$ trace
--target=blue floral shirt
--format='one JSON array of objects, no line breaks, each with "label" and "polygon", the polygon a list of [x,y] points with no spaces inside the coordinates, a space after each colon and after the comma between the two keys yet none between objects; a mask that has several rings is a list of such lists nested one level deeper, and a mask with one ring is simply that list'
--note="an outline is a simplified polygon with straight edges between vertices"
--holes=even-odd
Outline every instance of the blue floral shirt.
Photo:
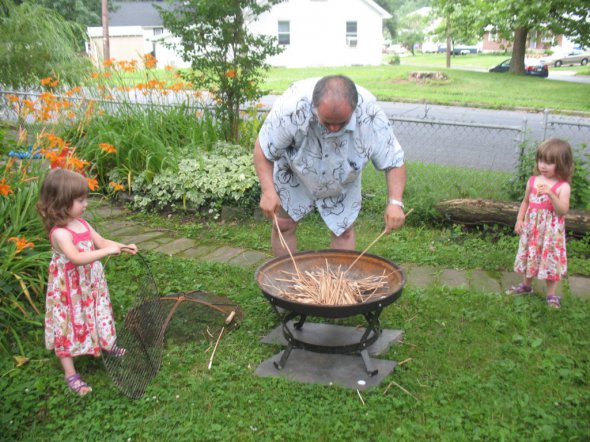
[{"label": "blue floral shirt", "polygon": [[378,105],[374,96],[364,88],[357,86],[360,101],[348,124],[338,132],[330,133],[320,123],[312,104],[312,92],[318,78],[296,82],[275,102],[259,133],[259,141],[265,157],[274,163],[273,175],[274,183],[283,208],[293,220],[298,221],[316,208],[330,230],[339,235],[352,225],[358,216],[361,206],[361,173],[370,159],[377,170],[385,170],[404,165],[404,153],[389,124],[388,118]]}]

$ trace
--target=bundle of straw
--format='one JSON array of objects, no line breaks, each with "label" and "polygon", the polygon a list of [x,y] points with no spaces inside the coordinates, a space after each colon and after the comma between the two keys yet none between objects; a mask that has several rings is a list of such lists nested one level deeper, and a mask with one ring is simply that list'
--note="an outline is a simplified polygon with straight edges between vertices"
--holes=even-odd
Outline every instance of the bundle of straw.
[{"label": "bundle of straw", "polygon": [[287,300],[307,304],[330,305],[350,305],[369,301],[384,296],[375,292],[387,285],[388,279],[387,275],[372,275],[359,279],[353,279],[346,277],[346,271],[342,271],[339,265],[337,269],[332,269],[326,259],[326,267],[317,270],[293,273],[284,271],[286,278],[277,278],[277,281],[290,283],[285,289],[272,285],[279,292],[279,296]]}]

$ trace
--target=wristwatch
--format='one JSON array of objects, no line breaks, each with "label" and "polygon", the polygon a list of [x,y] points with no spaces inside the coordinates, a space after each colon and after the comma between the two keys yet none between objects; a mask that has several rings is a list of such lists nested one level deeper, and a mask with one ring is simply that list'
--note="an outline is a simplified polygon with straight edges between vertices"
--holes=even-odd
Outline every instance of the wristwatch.
[{"label": "wristwatch", "polygon": [[391,205],[395,205],[400,207],[403,209],[404,209],[404,205],[402,201],[396,199],[390,198],[388,202]]}]

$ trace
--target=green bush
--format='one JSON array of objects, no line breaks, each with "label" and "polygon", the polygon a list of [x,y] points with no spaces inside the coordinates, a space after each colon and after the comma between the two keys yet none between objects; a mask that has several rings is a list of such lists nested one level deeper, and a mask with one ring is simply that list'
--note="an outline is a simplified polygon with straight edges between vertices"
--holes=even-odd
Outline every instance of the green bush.
[{"label": "green bush", "polygon": [[257,193],[258,182],[252,162],[251,151],[238,145],[219,142],[211,152],[204,152],[197,158],[187,158],[180,161],[177,168],[165,170],[158,174],[150,181],[141,176],[135,182],[133,188],[134,195],[133,207],[143,211],[152,210],[190,210],[209,209],[218,210],[224,203],[230,203],[234,205],[241,200],[253,200],[252,195]]}]

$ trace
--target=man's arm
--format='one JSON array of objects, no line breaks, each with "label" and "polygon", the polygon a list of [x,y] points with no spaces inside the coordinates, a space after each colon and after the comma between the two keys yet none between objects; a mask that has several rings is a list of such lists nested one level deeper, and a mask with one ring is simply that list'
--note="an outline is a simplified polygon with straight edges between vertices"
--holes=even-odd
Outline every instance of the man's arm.
[{"label": "man's arm", "polygon": [[280,206],[280,199],[275,189],[273,179],[273,162],[269,161],[264,155],[258,137],[255,142],[254,153],[254,166],[260,183],[261,191],[261,197],[259,207],[267,218],[272,218],[279,208]]},{"label": "man's arm", "polygon": [[400,167],[397,167],[386,170],[385,172],[387,187],[388,199],[384,217],[385,225],[385,229],[388,233],[392,230],[398,229],[404,224],[405,220],[404,208],[402,207],[403,201],[403,197],[406,181],[406,168],[404,164]]}]

